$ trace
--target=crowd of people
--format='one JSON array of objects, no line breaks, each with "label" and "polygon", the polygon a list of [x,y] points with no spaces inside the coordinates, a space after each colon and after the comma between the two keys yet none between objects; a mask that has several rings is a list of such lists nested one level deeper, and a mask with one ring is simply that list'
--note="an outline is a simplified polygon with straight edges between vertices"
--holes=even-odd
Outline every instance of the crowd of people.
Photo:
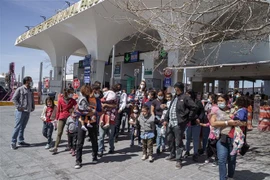
[{"label": "crowd of people", "polygon": [[[184,84],[180,82],[176,83],[173,88],[170,88],[165,91],[148,90],[146,82],[142,81],[138,89],[133,89],[130,94],[126,93],[121,84],[116,84],[109,89],[105,88],[101,89],[101,83],[95,82],[92,86],[88,85],[83,85],[80,89],[80,94],[78,98],[74,98],[74,88],[68,88],[59,96],[57,105],[54,105],[54,97],[47,97],[43,111],[40,118],[43,124],[42,133],[47,140],[46,148],[53,154],[57,154],[62,135],[66,133],[68,137],[68,144],[66,148],[75,158],[75,168],[78,169],[82,167],[82,154],[85,140],[88,136],[92,147],[92,162],[97,163],[99,158],[103,157],[105,149],[104,144],[105,135],[108,135],[109,149],[108,154],[115,154],[115,145],[119,140],[120,134],[124,132],[126,124],[128,124],[127,128],[130,135],[130,146],[131,148],[136,144],[142,148],[142,160],[149,160],[149,162],[154,162],[154,154],[159,154],[168,151],[169,155],[165,159],[169,161],[176,161],[176,169],[181,169],[183,160],[191,155],[191,141],[193,145],[193,151],[192,158],[194,162],[198,162],[198,156],[206,154],[205,163],[211,163],[215,166],[219,165],[220,180],[224,180],[228,178],[233,178],[236,165],[236,158],[238,154],[244,155],[249,147],[246,140],[246,132],[252,130],[252,117],[253,107],[252,100],[248,94],[243,95],[237,91],[231,94],[217,94],[209,93],[201,100],[193,90],[188,90],[184,93]],[[18,146],[30,146],[24,140],[24,130],[28,121],[30,113],[34,111],[35,107],[31,90],[32,81],[32,77],[25,77],[23,81],[24,85],[17,89],[13,97],[13,101],[16,107],[15,118],[16,122],[12,138],[11,149],[17,149],[17,136],[19,140]],[[269,101],[263,101],[260,119],[259,129],[263,131],[270,131],[270,114]],[[52,135],[54,130],[57,131],[57,137],[54,145]],[[187,139],[185,145],[183,139]],[[155,152],[153,147],[156,145]]]}]

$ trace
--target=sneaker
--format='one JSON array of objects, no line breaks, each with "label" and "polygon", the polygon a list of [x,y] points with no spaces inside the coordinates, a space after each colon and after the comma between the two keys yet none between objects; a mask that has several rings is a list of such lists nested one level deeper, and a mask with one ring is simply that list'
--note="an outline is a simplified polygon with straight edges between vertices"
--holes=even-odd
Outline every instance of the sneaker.
[{"label": "sneaker", "polygon": [[77,162],[74,168],[76,169],[80,169],[82,167],[81,163]]},{"label": "sneaker", "polygon": [[218,164],[215,160],[212,164],[212,167],[216,167]]},{"label": "sneaker", "polygon": [[80,128],[84,131],[87,131],[87,128],[84,126],[83,126]]},{"label": "sneaker", "polygon": [[209,160],[205,160],[205,164],[208,164],[209,162]]},{"label": "sneaker", "polygon": [[148,161],[152,163],[154,160],[152,156],[149,156],[148,160],[150,160]]},{"label": "sneaker", "polygon": [[96,158],[95,156],[92,160],[93,165],[94,164],[97,164],[98,162],[97,156]]},{"label": "sneaker", "polygon": [[23,141],[21,142],[20,143],[19,141],[18,146],[30,146],[30,144]]},{"label": "sneaker", "polygon": [[143,161],[147,159],[147,155],[143,155],[141,159],[142,161],[143,159]]},{"label": "sneaker", "polygon": [[57,148],[52,148],[48,151],[52,152],[52,154],[56,154],[58,150]]},{"label": "sneaker", "polygon": [[16,150],[18,147],[17,148],[16,143],[12,143],[10,146],[12,150]]},{"label": "sneaker", "polygon": [[165,159],[165,160],[170,161],[174,161],[175,160],[175,156],[167,156]]},{"label": "sneaker", "polygon": [[99,152],[101,153],[98,153],[98,157],[101,157],[99,158],[103,157],[103,152]]},{"label": "sneaker", "polygon": [[45,149],[50,149],[50,144],[46,144]]},{"label": "sneaker", "polygon": [[191,155],[190,154],[188,151],[187,151],[186,151],[183,157],[186,158]]},{"label": "sneaker", "polygon": [[177,169],[181,169],[182,168],[182,164],[179,160],[178,162],[177,160],[175,168]]}]

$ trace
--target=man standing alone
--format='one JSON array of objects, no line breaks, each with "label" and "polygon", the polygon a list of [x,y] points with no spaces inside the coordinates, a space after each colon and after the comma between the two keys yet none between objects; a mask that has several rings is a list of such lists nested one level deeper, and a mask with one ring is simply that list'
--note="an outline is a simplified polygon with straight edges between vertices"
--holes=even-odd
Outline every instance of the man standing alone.
[{"label": "man standing alone", "polygon": [[30,112],[34,111],[35,107],[34,100],[33,91],[32,93],[31,87],[33,86],[33,82],[31,77],[28,76],[23,79],[23,83],[24,85],[16,89],[15,93],[14,94],[12,100],[14,103],[16,109],[15,110],[15,125],[12,137],[11,148],[13,150],[17,149],[16,142],[17,144],[17,137],[18,139],[18,146],[30,146],[30,144],[25,142],[24,139],[24,131],[29,119],[30,113]]},{"label": "man standing alone", "polygon": [[184,132],[188,121],[195,119],[196,109],[197,111],[197,106],[193,100],[188,96],[184,94],[184,84],[180,82],[179,82],[174,85],[175,91],[176,93],[166,114],[165,119],[164,126],[168,125],[168,130],[167,135],[170,152],[170,156],[167,157],[166,160],[176,160],[176,166],[177,170],[182,168],[182,154],[184,149],[183,138]]}]

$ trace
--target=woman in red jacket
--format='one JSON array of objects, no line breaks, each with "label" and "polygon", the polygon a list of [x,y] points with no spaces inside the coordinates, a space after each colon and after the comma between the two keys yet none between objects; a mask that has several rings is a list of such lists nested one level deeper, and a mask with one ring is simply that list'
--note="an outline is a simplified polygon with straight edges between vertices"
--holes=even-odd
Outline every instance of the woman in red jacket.
[{"label": "woman in red jacket", "polygon": [[63,133],[63,130],[65,126],[67,118],[69,117],[73,109],[76,105],[77,104],[75,100],[72,98],[73,96],[74,91],[71,89],[65,89],[63,95],[62,94],[58,100],[58,104],[57,113],[56,119],[58,120],[58,124],[57,131],[58,129],[57,136],[57,137],[54,148],[50,149],[50,153],[51,152],[54,154],[56,154],[58,149],[57,148],[61,140],[61,137]]}]

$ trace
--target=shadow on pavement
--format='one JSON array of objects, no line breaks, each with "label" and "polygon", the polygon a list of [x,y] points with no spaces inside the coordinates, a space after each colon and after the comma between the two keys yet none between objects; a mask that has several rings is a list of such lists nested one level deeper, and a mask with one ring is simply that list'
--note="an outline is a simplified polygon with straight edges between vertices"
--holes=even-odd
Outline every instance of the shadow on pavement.
[{"label": "shadow on pavement", "polygon": [[99,158],[99,163],[104,162],[102,163],[117,162],[122,162],[132,158],[133,157],[138,156],[138,154],[130,154],[126,155],[128,154],[114,155],[111,156],[107,154],[105,155],[100,159]]},{"label": "shadow on pavement", "polygon": [[246,179],[247,180],[254,180],[254,177],[257,180],[264,180],[267,176],[269,179],[270,175],[270,174],[259,172],[258,173],[252,172],[248,170],[244,170],[240,171],[235,171],[234,179],[235,178],[236,180],[238,176],[239,178],[244,177],[251,177]]}]

